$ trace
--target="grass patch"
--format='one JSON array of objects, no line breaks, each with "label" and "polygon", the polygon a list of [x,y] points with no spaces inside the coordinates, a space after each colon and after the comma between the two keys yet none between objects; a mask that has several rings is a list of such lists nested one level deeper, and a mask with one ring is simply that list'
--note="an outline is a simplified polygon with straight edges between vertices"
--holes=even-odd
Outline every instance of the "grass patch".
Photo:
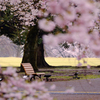
[{"label": "grass patch", "polygon": [[72,78],[69,76],[51,76],[52,79],[62,79],[66,80]]},{"label": "grass patch", "polygon": [[80,79],[93,79],[100,78],[100,75],[87,75],[85,76],[83,75],[78,76],[82,78]]},{"label": "grass patch", "polygon": [[[50,74],[51,76],[50,78],[57,79],[61,79],[68,80],[66,79],[70,80],[71,79],[72,81],[73,77],[74,76],[68,76],[68,74],[73,74],[78,70],[79,73],[81,69],[82,70],[87,70],[85,66],[79,67],[80,68],[74,66],[78,63],[77,62],[76,58],[56,58],[48,57],[46,58],[45,58],[47,62],[48,63],[50,63],[48,64],[56,67],[52,68],[46,68],[42,69],[44,68],[41,69],[44,70],[46,71],[42,71],[46,74]],[[4,68],[2,69],[5,70],[4,66],[5,67],[9,67],[7,66],[15,67],[19,67],[21,62],[22,58],[12,57],[0,57],[0,66]],[[88,70],[90,70],[93,71],[91,70],[97,69],[99,72],[100,68],[100,67],[96,68],[95,66],[99,65],[100,65],[100,58],[85,58],[85,59],[89,64],[94,66],[94,67],[90,67],[92,68]],[[85,74],[79,74],[79,77],[82,77],[79,79],[91,79],[100,78],[100,75],[91,75],[93,74],[89,75],[89,74],[85,76],[83,75]],[[19,75],[23,75],[24,73],[21,74],[20,72]],[[51,71],[53,72],[50,72]]]},{"label": "grass patch", "polygon": [[[52,73],[48,72],[46,73],[51,75],[51,77],[49,78],[55,79],[60,81],[64,80],[76,80],[74,79],[73,79],[75,72],[78,72],[78,77],[80,77],[80,79],[91,79],[100,78],[100,74],[97,68],[91,69],[71,69],[63,68],[65,69],[59,68],[57,68],[53,69],[52,67],[53,72]],[[91,73],[93,72],[96,71],[96,73],[95,74]],[[45,69],[45,71],[44,74],[46,71]],[[50,70],[51,70],[51,69],[50,68]],[[86,75],[85,76],[85,74],[86,74]],[[62,79],[63,80],[61,80],[61,79]]]},{"label": "grass patch", "polygon": [[55,71],[52,73],[64,73],[64,71]]},{"label": "grass patch", "polygon": [[[93,79],[100,78],[100,75],[89,75],[83,76],[85,75],[80,75],[77,77],[80,77],[80,79]],[[72,76],[51,76],[51,78],[56,79],[71,80],[76,80],[72,78],[74,77]]]}]

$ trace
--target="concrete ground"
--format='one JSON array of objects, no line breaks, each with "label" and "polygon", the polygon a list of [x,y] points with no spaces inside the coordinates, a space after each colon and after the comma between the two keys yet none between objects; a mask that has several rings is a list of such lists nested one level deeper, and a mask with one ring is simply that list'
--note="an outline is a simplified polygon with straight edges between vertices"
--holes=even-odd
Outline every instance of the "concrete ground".
[{"label": "concrete ground", "polygon": [[[50,82],[46,82],[45,86],[47,87],[50,92],[51,96],[54,97],[54,100],[100,100],[100,80],[99,78],[97,79],[90,79],[86,80],[88,79],[80,80],[81,79],[77,80],[69,81],[64,81]],[[64,92],[65,90],[70,88],[73,87],[74,87],[75,93],[73,93],[69,94]],[[56,86],[56,88],[52,91],[50,90],[50,86],[52,85],[55,84]]]}]

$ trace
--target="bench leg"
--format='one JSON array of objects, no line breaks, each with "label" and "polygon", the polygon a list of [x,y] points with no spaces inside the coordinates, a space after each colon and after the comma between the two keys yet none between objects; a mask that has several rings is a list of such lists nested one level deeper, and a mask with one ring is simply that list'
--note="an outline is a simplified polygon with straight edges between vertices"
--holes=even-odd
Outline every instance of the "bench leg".
[{"label": "bench leg", "polygon": [[41,75],[32,75],[32,77],[30,79],[31,82],[33,77],[35,81],[35,76],[38,76],[41,80]]},{"label": "bench leg", "polygon": [[32,78],[31,76],[30,80],[31,82],[33,77],[35,81],[35,76],[37,75],[32,75]]},{"label": "bench leg", "polygon": [[80,77],[75,77],[77,76],[73,77],[73,79],[80,79]]},{"label": "bench leg", "polygon": [[48,78],[50,77],[46,77],[46,81],[50,81],[49,80]]},{"label": "bench leg", "polygon": [[39,75],[38,76],[41,80],[41,75]]}]

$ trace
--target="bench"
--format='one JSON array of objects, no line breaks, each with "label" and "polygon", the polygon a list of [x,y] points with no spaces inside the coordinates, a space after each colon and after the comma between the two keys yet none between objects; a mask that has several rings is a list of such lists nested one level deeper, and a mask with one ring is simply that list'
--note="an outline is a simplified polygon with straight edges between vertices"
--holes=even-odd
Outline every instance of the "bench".
[{"label": "bench", "polygon": [[51,75],[44,75],[45,78],[46,76],[46,81],[49,81],[49,77],[51,77]]},{"label": "bench", "polygon": [[24,69],[25,73],[27,76],[31,76],[30,81],[32,81],[33,77],[35,81],[35,76],[38,76],[41,80],[41,75],[45,75],[45,73],[36,73],[33,68],[31,64],[29,63],[21,63],[21,64]]}]

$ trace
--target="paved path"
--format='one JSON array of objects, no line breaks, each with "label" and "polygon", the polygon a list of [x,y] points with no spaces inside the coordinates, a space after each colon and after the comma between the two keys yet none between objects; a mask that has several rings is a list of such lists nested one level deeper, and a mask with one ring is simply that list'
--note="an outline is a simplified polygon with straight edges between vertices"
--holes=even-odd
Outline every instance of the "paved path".
[{"label": "paved path", "polygon": [[[50,92],[51,96],[55,97],[53,98],[58,98],[55,100],[100,100],[100,80],[99,78],[97,79],[91,79],[85,80],[87,79],[83,80],[78,80],[68,81],[50,82],[46,82],[46,86]],[[68,88],[70,87],[74,87],[75,91],[75,93],[70,94],[63,92]],[[51,92],[50,87],[53,83],[54,84],[56,85],[56,89],[52,91]]]}]

